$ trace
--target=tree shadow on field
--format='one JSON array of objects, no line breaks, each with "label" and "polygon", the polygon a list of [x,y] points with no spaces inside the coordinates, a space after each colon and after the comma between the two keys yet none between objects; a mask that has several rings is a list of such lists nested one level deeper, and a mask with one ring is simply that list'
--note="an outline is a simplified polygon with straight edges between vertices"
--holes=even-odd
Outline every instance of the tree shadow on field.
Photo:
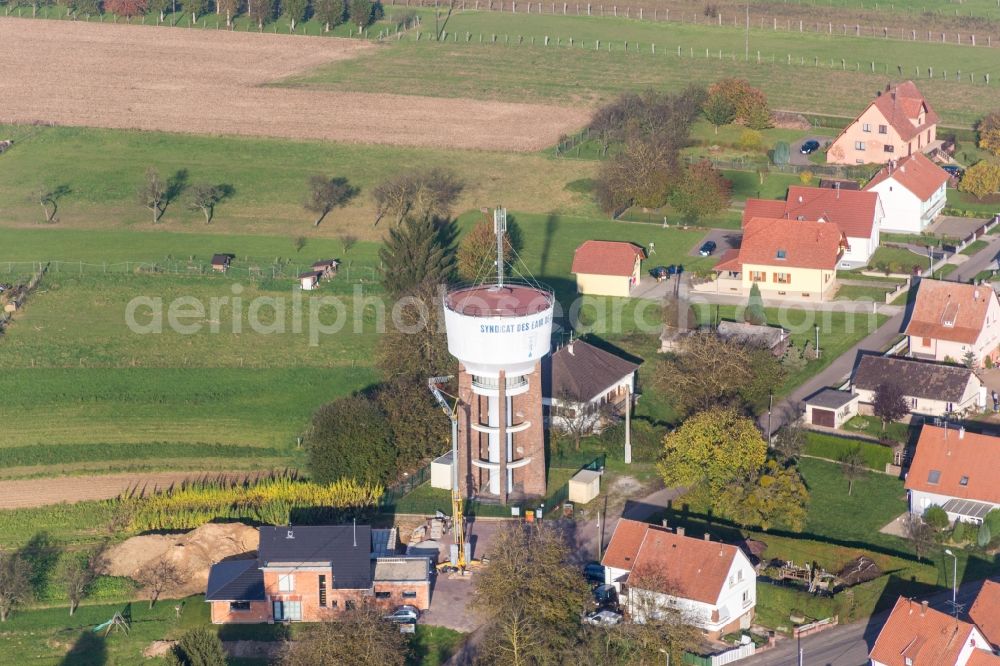
[{"label": "tree shadow on field", "polygon": [[105,639],[87,628],[77,639],[73,645],[60,662],[58,666],[102,666],[108,662],[108,657]]},{"label": "tree shadow on field", "polygon": [[163,211],[165,213],[167,208],[180,197],[180,195],[188,188],[189,174],[188,169],[179,169],[167,180],[164,198]]},{"label": "tree shadow on field", "polygon": [[59,560],[61,549],[49,533],[45,531],[39,531],[20,549],[20,554],[29,564],[31,568],[31,586],[36,597],[42,596],[49,584]]}]

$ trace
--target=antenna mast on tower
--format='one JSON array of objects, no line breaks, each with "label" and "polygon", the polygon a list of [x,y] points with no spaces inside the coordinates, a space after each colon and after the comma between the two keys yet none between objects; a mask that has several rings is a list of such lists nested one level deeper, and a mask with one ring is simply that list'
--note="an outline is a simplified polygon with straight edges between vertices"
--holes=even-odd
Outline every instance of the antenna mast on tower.
[{"label": "antenna mast on tower", "polygon": [[497,246],[497,257],[496,261],[497,273],[497,286],[501,289],[504,285],[504,238],[507,228],[507,220],[506,209],[498,205],[494,210],[494,228]]}]

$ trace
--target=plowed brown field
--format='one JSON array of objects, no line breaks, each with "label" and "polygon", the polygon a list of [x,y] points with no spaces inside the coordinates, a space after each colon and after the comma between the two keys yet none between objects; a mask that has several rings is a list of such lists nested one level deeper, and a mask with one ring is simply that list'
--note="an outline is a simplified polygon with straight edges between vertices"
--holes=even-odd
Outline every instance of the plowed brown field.
[{"label": "plowed brown field", "polygon": [[356,40],[113,24],[0,18],[0,39],[5,60],[0,81],[0,122],[45,122],[66,125],[198,133],[325,139],[346,142],[521,151],[534,151],[555,143],[559,135],[586,123],[587,112],[577,108],[384,94],[344,93],[265,87],[267,83],[337,60],[362,56],[380,46]]}]

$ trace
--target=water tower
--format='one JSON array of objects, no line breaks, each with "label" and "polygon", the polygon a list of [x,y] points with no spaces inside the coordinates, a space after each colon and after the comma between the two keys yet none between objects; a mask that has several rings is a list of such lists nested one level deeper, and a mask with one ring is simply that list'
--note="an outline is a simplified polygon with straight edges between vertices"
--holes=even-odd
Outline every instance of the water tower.
[{"label": "water tower", "polygon": [[452,290],[445,296],[444,311],[449,351],[459,362],[458,384],[459,390],[457,469],[462,496],[496,501],[505,504],[510,500],[545,496],[546,484],[540,360],[550,351],[554,296],[551,291],[533,282],[509,280],[505,275],[503,249],[507,211],[498,207],[494,212],[494,224],[497,241],[496,275],[477,284]]}]

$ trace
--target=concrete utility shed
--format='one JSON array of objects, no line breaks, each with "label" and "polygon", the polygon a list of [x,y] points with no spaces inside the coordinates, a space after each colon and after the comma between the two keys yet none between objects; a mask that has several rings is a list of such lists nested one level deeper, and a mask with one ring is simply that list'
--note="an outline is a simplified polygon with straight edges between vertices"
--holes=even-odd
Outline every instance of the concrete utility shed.
[{"label": "concrete utility shed", "polygon": [[568,498],[571,503],[578,504],[585,504],[596,498],[600,492],[600,483],[601,473],[593,470],[581,470],[568,481]]}]

